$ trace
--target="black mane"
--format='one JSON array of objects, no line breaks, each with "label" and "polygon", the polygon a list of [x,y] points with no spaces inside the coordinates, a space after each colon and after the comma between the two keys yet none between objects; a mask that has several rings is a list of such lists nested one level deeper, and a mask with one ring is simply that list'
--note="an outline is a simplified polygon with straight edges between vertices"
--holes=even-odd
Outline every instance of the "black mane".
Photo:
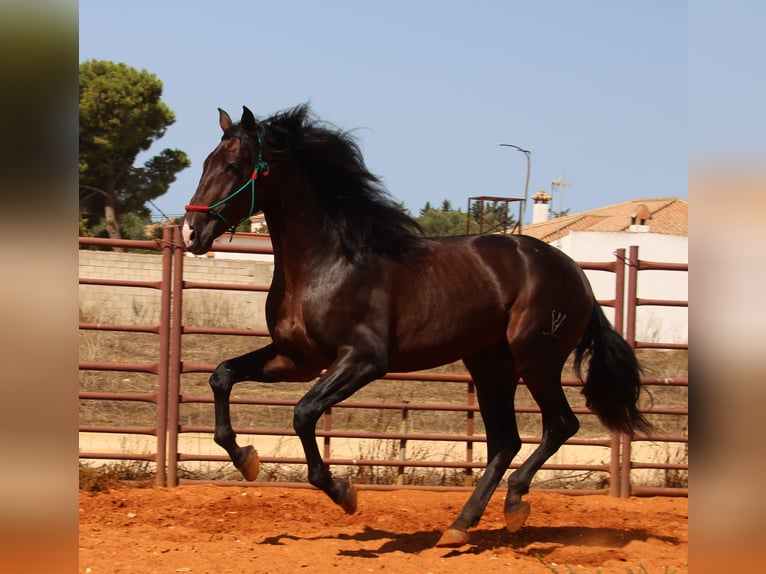
[{"label": "black mane", "polygon": [[418,224],[390,196],[379,179],[367,169],[360,148],[352,136],[314,118],[307,105],[301,105],[270,117],[259,124],[266,147],[270,150],[289,154],[311,182],[323,211],[324,229],[334,231],[340,239],[346,256],[352,260],[361,260],[369,253],[402,260],[415,256],[422,250],[422,232]]}]

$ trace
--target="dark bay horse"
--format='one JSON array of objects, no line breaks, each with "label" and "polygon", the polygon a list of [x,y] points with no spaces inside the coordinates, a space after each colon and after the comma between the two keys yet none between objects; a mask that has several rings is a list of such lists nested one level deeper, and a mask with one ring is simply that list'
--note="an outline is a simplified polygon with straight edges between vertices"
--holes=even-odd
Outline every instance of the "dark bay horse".
[{"label": "dark bay horse", "polygon": [[468,529],[477,524],[488,502],[521,445],[515,417],[514,398],[517,385],[522,378],[542,411],[543,434],[540,445],[510,477],[504,510],[509,531],[517,530],[529,515],[529,504],[522,500],[535,473],[580,426],[568,403],[561,385],[562,365],[573,350],[578,374],[584,357],[589,357],[583,390],[587,404],[609,429],[626,432],[649,427],[636,407],[640,389],[639,367],[632,349],[613,329],[596,301],[582,269],[561,251],[529,236],[484,235],[447,238],[424,238],[415,223],[387,194],[378,178],[366,169],[359,147],[349,135],[315,120],[305,105],[259,121],[246,107],[238,124],[226,112],[218,110],[223,139],[205,160],[202,176],[181,225],[185,247],[194,254],[207,253],[215,238],[256,212],[264,213],[273,245],[275,269],[266,304],[266,318],[272,344],[221,363],[209,378],[215,401],[215,439],[249,481],[258,475],[258,456],[251,446],[239,447],[230,422],[229,399],[233,384],[243,381],[317,381],[295,407],[293,424],[305,450],[309,481],[349,513],[356,511],[356,492],[348,480],[333,477],[320,456],[315,437],[316,422],[327,409],[388,372],[418,371],[462,359],[474,381],[487,436],[488,462],[484,474],[459,515],[442,536],[438,545],[457,546],[469,541]]}]

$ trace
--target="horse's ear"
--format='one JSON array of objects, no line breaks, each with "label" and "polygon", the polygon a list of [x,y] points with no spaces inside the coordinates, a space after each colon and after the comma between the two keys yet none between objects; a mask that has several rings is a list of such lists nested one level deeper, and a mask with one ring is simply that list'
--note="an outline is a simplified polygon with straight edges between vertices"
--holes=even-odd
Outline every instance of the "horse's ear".
[{"label": "horse's ear", "polygon": [[218,107],[219,115],[219,122],[221,129],[225,132],[229,130],[232,127],[233,123],[230,117],[227,112]]},{"label": "horse's ear", "polygon": [[248,132],[256,132],[257,123],[253,114],[246,106],[243,106],[243,112],[241,120],[241,124],[244,129]]}]

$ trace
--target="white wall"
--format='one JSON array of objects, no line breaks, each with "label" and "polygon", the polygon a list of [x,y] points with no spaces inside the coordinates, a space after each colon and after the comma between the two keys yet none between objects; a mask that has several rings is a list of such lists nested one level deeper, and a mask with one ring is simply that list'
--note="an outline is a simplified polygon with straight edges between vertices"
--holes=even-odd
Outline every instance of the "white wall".
[{"label": "white wall", "polygon": [[[571,233],[552,243],[578,262],[614,261],[616,249],[624,248],[627,256],[631,245],[638,245],[639,259],[667,263],[688,263],[688,237],[642,232],[613,232],[581,231]],[[640,341],[671,343],[688,343],[688,308],[642,306],[637,309],[636,324],[636,338]],[[637,297],[644,298],[688,301],[688,273],[680,271],[651,271],[639,271]],[[614,275],[608,272],[586,271],[598,299],[610,299],[614,297]],[[613,321],[613,309],[605,308],[606,315]]]},{"label": "white wall", "polygon": [[[267,248],[271,248],[271,242],[269,236],[261,234],[256,234],[244,232],[238,232],[232,237],[229,233],[225,233],[219,237],[214,241],[214,246],[219,247],[229,245],[235,245],[251,247]],[[273,262],[274,258],[272,254],[265,254],[243,253],[217,251],[211,252],[211,256],[217,259],[250,260]]]},{"label": "white wall", "polygon": [[[248,329],[265,329],[264,312],[266,293],[258,291],[228,291],[189,289],[183,293],[185,324],[191,326],[226,327]],[[160,303],[159,289],[89,285],[80,285],[80,319],[85,322],[119,323],[133,325],[150,325],[159,323]],[[162,255],[79,250],[79,274],[81,278],[145,281],[160,281],[162,277]],[[274,268],[273,262],[232,260],[208,257],[186,257],[183,264],[183,276],[185,281],[269,286]]]}]

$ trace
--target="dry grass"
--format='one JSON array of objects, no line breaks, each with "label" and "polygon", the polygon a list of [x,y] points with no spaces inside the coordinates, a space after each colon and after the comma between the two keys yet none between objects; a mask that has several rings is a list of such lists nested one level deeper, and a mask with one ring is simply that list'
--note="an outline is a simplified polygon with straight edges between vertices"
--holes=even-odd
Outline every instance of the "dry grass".
[{"label": "dry grass", "polygon": [[[355,402],[465,403],[466,384],[459,383],[396,381],[383,380],[373,382],[349,399]],[[81,332],[81,359],[152,363],[157,361],[159,341],[155,334],[104,332]],[[183,361],[216,364],[224,359],[248,352],[266,343],[261,337],[186,335],[183,340]],[[81,401],[80,416],[82,424],[130,424],[138,426],[151,424],[154,417],[154,406],[150,404],[106,401]],[[149,373],[81,372],[80,390],[85,391],[128,392],[156,392],[157,377]],[[333,411],[333,428],[345,430],[397,431],[401,422],[401,411],[339,408]],[[292,411],[291,407],[232,405],[233,426],[249,427],[285,428],[291,425]],[[638,354],[646,375],[660,377],[688,377],[688,353],[684,351],[639,350]],[[433,411],[411,411],[407,422],[411,432],[461,433],[465,428],[465,414]],[[312,383],[284,383],[270,384],[244,382],[235,387],[235,396],[298,400],[310,387]],[[642,403],[675,407],[687,406],[688,390],[683,387],[651,387],[642,399]],[[212,410],[208,404],[191,404],[181,405],[181,423],[189,425],[212,425]],[[188,374],[182,376],[181,394],[210,397],[207,374]],[[686,417],[663,416],[653,416],[652,421],[664,432],[683,432]],[[535,414],[517,414],[522,435],[540,433],[539,416]],[[582,419],[581,436],[603,435],[603,430],[594,416],[586,415]],[[534,406],[534,401],[522,385],[517,394],[517,406]],[[578,388],[566,388],[572,406],[585,406]],[[454,363],[431,371],[444,373],[466,373],[461,363]],[[475,420],[479,434],[485,432],[478,415]],[[568,368],[564,375],[573,376]]]},{"label": "dry grass", "polygon": [[128,482],[141,486],[151,484],[155,474],[154,464],[143,461],[129,461],[96,466],[80,462],[79,467],[79,490],[90,492],[97,492],[108,491],[119,487]]}]

